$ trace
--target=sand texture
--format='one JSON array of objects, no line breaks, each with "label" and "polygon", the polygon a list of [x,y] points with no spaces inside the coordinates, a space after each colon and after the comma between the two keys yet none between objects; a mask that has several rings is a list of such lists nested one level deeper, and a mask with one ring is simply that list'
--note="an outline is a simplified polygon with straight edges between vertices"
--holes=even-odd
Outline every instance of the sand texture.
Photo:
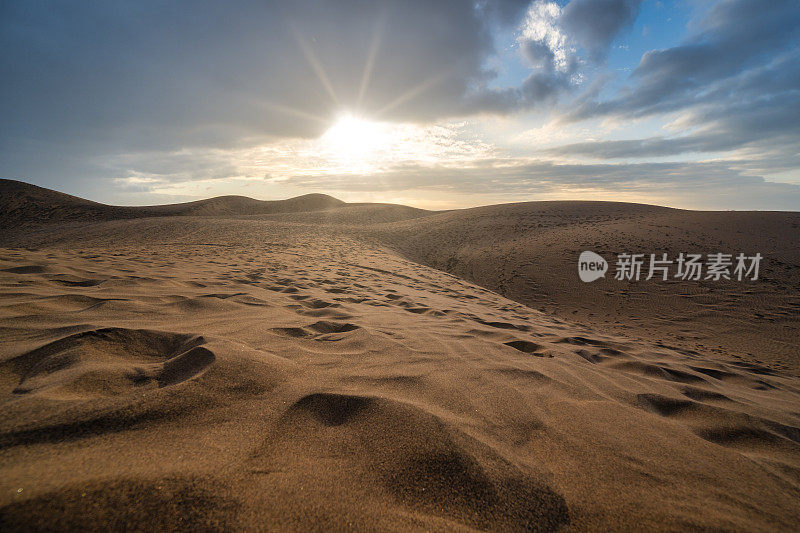
[{"label": "sand texture", "polygon": [[[116,208],[4,180],[0,187],[0,531],[35,530],[633,530],[716,529],[758,531],[796,531],[800,509],[800,265],[798,213],[704,213],[628,204],[577,202],[543,202],[434,213],[401,206],[343,203],[320,194],[277,203],[230,197],[161,208]],[[580,283],[575,265],[579,251],[687,251],[760,252],[767,258],[761,280],[751,283],[615,282]]]}]

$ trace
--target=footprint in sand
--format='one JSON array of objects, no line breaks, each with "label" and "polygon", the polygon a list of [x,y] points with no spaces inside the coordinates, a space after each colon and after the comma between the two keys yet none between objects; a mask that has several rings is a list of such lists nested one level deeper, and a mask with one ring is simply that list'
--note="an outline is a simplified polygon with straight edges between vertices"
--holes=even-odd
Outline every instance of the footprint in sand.
[{"label": "footprint in sand", "polygon": [[570,523],[569,511],[563,497],[548,486],[546,479],[526,469],[521,469],[504,458],[487,445],[463,432],[459,427],[420,407],[388,398],[328,392],[315,392],[300,398],[283,413],[274,432],[251,457],[252,471],[259,472],[265,470],[285,472],[287,476],[302,475],[303,465],[297,463],[299,457],[306,464],[330,460],[331,450],[347,450],[346,454],[337,455],[336,468],[317,473],[322,482],[308,490],[313,491],[355,482],[389,495],[388,505],[397,507],[398,512],[411,512],[438,517],[473,528],[495,530],[534,530],[553,531]]},{"label": "footprint in sand", "polygon": [[5,363],[19,376],[19,382],[12,393],[19,395],[31,395],[64,400],[87,399],[122,395],[144,386],[163,387],[179,384],[202,373],[215,361],[214,353],[202,346],[206,341],[199,336],[139,329],[104,328],[74,334],[18,356]]},{"label": "footprint in sand", "polygon": [[35,274],[42,273],[46,272],[46,267],[39,265],[25,265],[27,266],[22,266],[6,268],[1,270],[0,271],[9,273],[18,274]]},{"label": "footprint in sand", "polygon": [[304,306],[311,309],[321,309],[335,307],[341,307],[341,304],[336,303],[318,299],[302,300],[301,303]]},{"label": "footprint in sand", "polygon": [[553,357],[552,355],[542,351],[543,347],[540,345],[530,341],[524,340],[515,340],[502,343],[505,345],[515,349],[521,352],[539,357]]},{"label": "footprint in sand", "polygon": [[272,328],[272,330],[282,335],[297,338],[311,338],[321,340],[329,340],[324,338],[325,335],[337,333],[346,333],[360,329],[360,326],[350,323],[321,320],[304,327],[286,327]]},{"label": "footprint in sand", "polygon": [[756,416],[739,411],[733,408],[711,405],[702,400],[690,400],[670,397],[653,393],[645,393],[636,395],[635,406],[660,416],[675,419],[684,424],[698,436],[703,439],[723,446],[732,447],[755,452],[760,449],[782,449],[790,454],[800,452],[800,427],[780,423],[760,416]]},{"label": "footprint in sand", "polygon": [[66,286],[71,287],[93,287],[101,284],[106,280],[86,279],[75,278],[73,279],[51,279],[50,281]]}]

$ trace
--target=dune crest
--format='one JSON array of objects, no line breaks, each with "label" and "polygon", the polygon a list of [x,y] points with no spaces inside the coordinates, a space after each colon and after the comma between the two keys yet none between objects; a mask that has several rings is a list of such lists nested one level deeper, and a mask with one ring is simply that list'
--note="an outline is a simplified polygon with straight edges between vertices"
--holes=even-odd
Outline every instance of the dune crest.
[{"label": "dune crest", "polygon": [[28,222],[55,222],[73,220],[106,220],[174,216],[231,216],[262,215],[323,210],[345,206],[344,202],[325,194],[309,194],[285,200],[264,201],[242,196],[223,196],[202,200],[177,204],[136,207],[106,205],[14,180],[0,179],[0,223],[6,224]]}]

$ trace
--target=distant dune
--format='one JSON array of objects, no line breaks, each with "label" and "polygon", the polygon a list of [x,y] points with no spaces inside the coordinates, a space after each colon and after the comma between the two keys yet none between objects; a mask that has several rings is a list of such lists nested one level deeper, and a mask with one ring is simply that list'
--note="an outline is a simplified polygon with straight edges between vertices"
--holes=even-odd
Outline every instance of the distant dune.
[{"label": "distant dune", "polygon": [[350,203],[340,207],[317,211],[289,212],[271,215],[266,215],[262,218],[277,221],[299,223],[326,224],[361,226],[372,226],[383,223],[415,219],[425,217],[434,212],[426,210],[400,205],[375,203],[370,204]]},{"label": "distant dune", "polygon": [[263,201],[241,196],[225,196],[185,203],[164,205],[135,207],[106,205],[14,180],[0,179],[0,221],[5,223],[80,220],[105,220],[139,218],[165,216],[214,216],[259,215],[292,212],[316,211],[344,206],[346,203],[325,194],[310,194],[285,200],[273,201]]},{"label": "distant dune", "polygon": [[[0,189],[0,530],[68,531],[97,528],[163,530],[562,530],[795,530],[800,492],[800,254],[796,245],[799,213],[698,212],[611,202],[535,202],[436,212],[389,204],[348,204],[321,194],[279,201],[226,197],[170,206],[114,207],[7,180]],[[585,249],[610,259],[618,252],[760,252],[766,259],[757,282],[580,282],[576,256]]]},{"label": "distant dune", "polygon": [[[409,258],[469,280],[536,309],[604,330],[714,355],[735,356],[800,374],[800,248],[800,212],[709,212],[681,210],[645,205],[605,202],[533,202],[458,210],[376,228],[374,234]],[[606,278],[587,285],[577,277],[577,258],[583,250],[593,250],[612,262],[618,253],[666,254],[673,260],[681,253],[760,253],[764,258],[758,282],[682,281],[621,282],[613,280],[613,265]]]}]

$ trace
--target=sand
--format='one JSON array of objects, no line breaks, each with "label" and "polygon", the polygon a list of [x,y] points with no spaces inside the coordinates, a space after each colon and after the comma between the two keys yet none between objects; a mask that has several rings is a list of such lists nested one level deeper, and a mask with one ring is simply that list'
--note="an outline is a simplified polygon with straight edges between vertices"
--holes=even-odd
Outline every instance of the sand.
[{"label": "sand", "polygon": [[[99,216],[54,193],[5,182],[1,203],[14,201],[14,218],[3,221],[0,247],[0,529],[261,530],[631,530],[717,529],[763,531],[796,530],[800,504],[800,401],[796,213],[702,213],[614,203],[533,203],[434,213],[399,206],[334,204],[318,195],[282,209],[255,203],[262,212],[237,214],[229,199],[200,205],[204,214],[156,213],[150,208],[91,207]],[[558,258],[592,243],[598,252],[616,250],[616,241],[638,247],[737,246],[769,256],[763,283],[715,285],[597,283],[581,286],[572,258]]]}]

